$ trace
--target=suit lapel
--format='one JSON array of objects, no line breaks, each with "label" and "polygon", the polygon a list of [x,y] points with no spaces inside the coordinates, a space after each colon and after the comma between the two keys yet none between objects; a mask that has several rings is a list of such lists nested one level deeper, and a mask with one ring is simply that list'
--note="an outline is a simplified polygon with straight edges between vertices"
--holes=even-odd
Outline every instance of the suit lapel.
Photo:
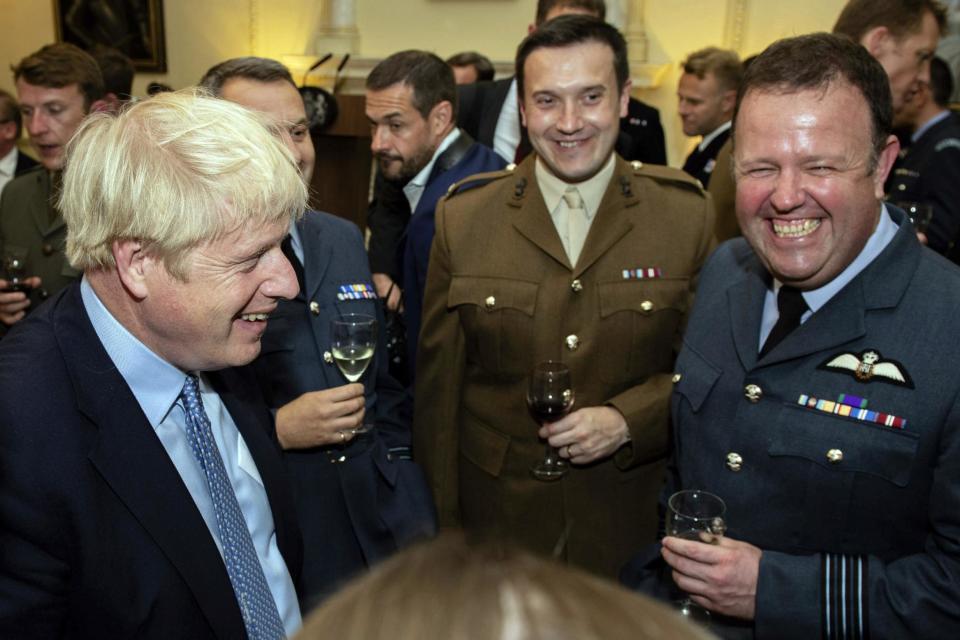
[{"label": "suit lapel", "polygon": [[615,169],[587,235],[573,275],[577,277],[605,254],[609,248],[618,242],[633,228],[632,215],[629,209],[638,205],[640,198],[633,192],[630,177],[631,166],[618,157]]},{"label": "suit lapel", "polygon": [[744,276],[727,290],[727,295],[732,331],[736,349],[744,370],[752,370],[758,358],[759,328],[761,323],[764,302],[767,286],[763,268],[753,255],[751,255],[753,263]]},{"label": "suit lapel", "polygon": [[519,210],[513,221],[513,225],[519,233],[559,263],[570,268],[568,257],[548,211],[534,173],[536,156],[532,153],[515,171],[515,187],[512,193],[508,196],[506,205]]},{"label": "suit lapel", "polygon": [[74,285],[64,298],[64,312],[58,313],[57,328],[58,340],[77,393],[79,409],[98,427],[99,439],[88,455],[92,464],[181,575],[213,629],[225,637],[240,637],[244,631],[242,619],[226,570],[216,545],[192,499],[164,448],[148,422],[135,398],[102,347],[82,306],[79,287]]},{"label": "suit lapel", "polygon": [[301,239],[304,259],[304,269],[305,285],[307,290],[304,294],[307,300],[314,300],[328,268],[333,252],[330,235],[320,233],[316,225],[309,225],[305,223],[306,216],[313,215],[309,210],[297,224]]}]

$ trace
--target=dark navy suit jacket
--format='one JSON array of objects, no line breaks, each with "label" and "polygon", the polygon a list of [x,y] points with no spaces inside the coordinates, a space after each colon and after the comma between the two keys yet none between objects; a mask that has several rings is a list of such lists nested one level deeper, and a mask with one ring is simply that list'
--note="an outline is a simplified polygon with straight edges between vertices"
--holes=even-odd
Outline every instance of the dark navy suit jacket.
[{"label": "dark navy suit jacket", "polygon": [[[245,638],[244,624],[225,566],[212,536],[175,467],[130,390],[101,345],[81,302],[79,283],[62,290],[13,329],[0,345],[0,638]],[[272,439],[272,419],[252,381],[235,369],[208,374],[253,456],[271,506],[279,548],[297,584],[301,559],[301,541],[278,447]]]},{"label": "dark navy suit jacket", "polygon": [[366,388],[366,412],[375,418],[376,427],[371,435],[357,438],[344,448],[334,446],[286,451],[285,457],[292,480],[304,539],[304,610],[359,571],[390,555],[404,544],[435,532],[435,518],[432,500],[419,467],[410,460],[410,400],[404,389],[388,372],[381,305],[378,299],[338,297],[343,286],[363,284],[374,290],[360,232],[354,224],[332,215],[309,210],[297,224],[304,255],[305,289],[293,300],[281,302],[269,321],[259,357],[252,365],[270,407],[277,409],[305,393],[348,384],[330,357],[324,357],[330,350],[330,321],[346,313],[362,313],[377,317],[380,330],[374,359],[362,380]]},{"label": "dark navy suit jacket", "polygon": [[[452,166],[445,170],[439,166],[435,165],[417,207],[408,223],[406,244],[404,252],[403,285],[409,361],[414,364],[421,321],[424,290],[431,247],[435,230],[435,210],[438,200],[445,195],[452,185],[474,174],[500,170],[505,166],[506,162],[485,145],[473,142],[460,159]],[[454,144],[461,142],[465,134],[461,132],[461,137]],[[413,366],[411,373],[416,372]]]}]

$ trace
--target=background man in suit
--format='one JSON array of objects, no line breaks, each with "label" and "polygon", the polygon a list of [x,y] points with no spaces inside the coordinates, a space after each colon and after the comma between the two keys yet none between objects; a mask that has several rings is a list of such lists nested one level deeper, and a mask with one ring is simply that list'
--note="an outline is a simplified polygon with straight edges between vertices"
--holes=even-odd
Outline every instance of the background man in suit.
[{"label": "background man in suit", "polygon": [[132,99],[132,85],[135,73],[135,68],[131,59],[117,49],[97,44],[89,51],[97,63],[104,81],[104,100],[106,109],[115,112],[119,111],[126,103]]},{"label": "background man in suit", "polygon": [[22,120],[19,107],[14,97],[5,91],[0,90],[0,193],[4,186],[13,178],[36,166],[37,162],[28,156],[19,152],[17,146],[22,130]]},{"label": "background man in suit", "polygon": [[[281,301],[262,339],[263,348],[253,367],[264,396],[276,415],[276,429],[292,479],[304,541],[303,602],[304,611],[357,572],[381,560],[415,537],[431,534],[435,527],[432,503],[421,472],[410,460],[410,402],[399,383],[388,374],[383,333],[364,381],[348,384],[331,359],[330,322],[347,313],[362,313],[376,318],[383,328],[383,313],[374,293],[361,234],[353,223],[323,212],[309,211],[290,228],[290,237],[281,245],[297,273],[300,291],[293,299]],[[302,99],[286,67],[273,59],[247,57],[228,60],[209,69],[200,84],[218,96],[266,114],[281,128],[281,136],[298,163],[305,184],[310,184],[315,156]],[[355,438],[354,429],[362,425],[366,415],[375,428],[371,434]],[[357,285],[364,285],[369,295],[343,294]]]},{"label": "background man in suit", "polygon": [[[519,162],[530,150],[530,145],[520,121],[516,79],[510,76],[491,83],[480,83],[459,88],[460,108],[457,124],[478,141],[492,148],[508,162]],[[627,112],[620,120],[620,132],[615,150],[625,159],[666,165],[665,141],[658,110],[634,98],[630,98]],[[605,20],[606,8],[605,0],[538,0],[534,24],[529,25],[529,33],[558,15],[573,14],[589,15]]]},{"label": "background man in suit", "polygon": [[387,300],[391,308],[397,308],[399,292],[393,284],[398,273],[404,298],[404,313],[411,370],[414,364],[428,260],[434,232],[434,210],[437,200],[455,183],[472,174],[500,169],[506,163],[487,147],[478,144],[456,126],[457,94],[452,71],[440,58],[428,52],[409,50],[390,55],[373,69],[366,79],[366,114],[373,127],[371,149],[378,162],[378,191],[370,216],[371,237],[370,252],[374,281],[379,295]]},{"label": "background man in suit", "polygon": [[878,60],[888,76],[893,98],[893,111],[897,113],[916,91],[920,82],[929,82],[929,64],[935,53],[940,35],[946,26],[946,10],[938,0],[850,0],[844,7],[833,29],[834,34],[846,36],[865,47],[872,56]]},{"label": "background man in suit", "polygon": [[960,252],[953,251],[960,233],[960,118],[949,110],[949,99],[954,88],[949,66],[941,58],[934,58],[930,66],[930,83],[919,82],[918,89],[900,112],[898,120],[907,123],[911,131],[910,146],[902,151],[887,184],[887,198],[894,203],[915,203],[932,207],[933,215],[925,234],[930,248],[949,257],[955,262],[960,262]]},{"label": "background man in suit", "polygon": [[779,41],[762,53],[746,71],[734,123],[737,211],[744,237],[722,245],[704,269],[678,365],[673,401],[675,469],[667,490],[699,488],[725,499],[727,534],[715,544],[665,537],[662,552],[677,586],[714,614],[711,627],[725,637],[791,638],[928,638],[956,636],[960,627],[960,611],[954,606],[960,587],[960,441],[955,315],[960,301],[960,271],[919,244],[903,211],[882,205],[883,183],[899,151],[897,139],[891,134],[892,104],[884,69],[861,47],[836,35],[816,34]]},{"label": "background man in suit", "polygon": [[28,309],[75,280],[79,274],[67,263],[63,254],[66,232],[63,220],[53,201],[54,186],[59,182],[66,144],[87,114],[102,107],[103,81],[97,64],[89,55],[73,45],[60,43],[46,46],[22,60],[13,69],[21,111],[30,140],[43,166],[12,180],[0,195],[0,252],[14,250],[26,255],[25,266],[28,277],[23,282],[31,288],[31,292],[2,292],[8,283],[0,278],[0,333],[24,317]]},{"label": "background man in suit", "polygon": [[83,124],[71,144],[59,205],[68,226],[67,258],[84,275],[14,330],[0,343],[0,467],[4,478],[0,485],[0,637],[276,638],[295,632],[301,621],[294,586],[300,567],[300,536],[268,413],[255,387],[236,370],[216,371],[249,363],[260,352],[260,340],[279,299],[296,295],[296,277],[279,244],[306,203],[306,187],[280,140],[255,114],[225,101],[170,92],[136,105],[119,116],[100,115]]},{"label": "background man in suit", "polygon": [[495,74],[495,70],[491,61],[485,56],[475,51],[466,51],[454,55],[447,58],[446,62],[453,70],[456,84],[470,84],[482,81],[493,81]]},{"label": "background man in suit", "polygon": [[[638,539],[655,539],[656,500],[662,481],[666,449],[668,400],[674,352],[699,269],[712,244],[713,219],[705,193],[690,177],[675,169],[628,163],[615,155],[614,146],[630,90],[626,44],[615,28],[591,16],[561,16],[537,29],[521,44],[516,65],[523,117],[535,152],[516,168],[485,177],[489,183],[441,200],[427,286],[416,386],[414,448],[429,477],[443,526],[461,525],[471,532],[519,544],[542,554],[556,552],[567,561],[606,575],[615,575]],[[559,421],[541,427],[529,416],[526,404],[528,377],[534,365],[549,359],[569,365],[576,394],[575,410]],[[544,439],[573,464],[567,475],[553,484],[532,478],[529,469],[544,456]]]},{"label": "background man in suit", "polygon": [[678,86],[678,112],[682,121],[684,135],[703,137],[688,156],[682,169],[708,187],[718,154],[727,141],[738,88],[743,70],[736,52],[710,47],[692,53],[682,64],[683,70]]}]

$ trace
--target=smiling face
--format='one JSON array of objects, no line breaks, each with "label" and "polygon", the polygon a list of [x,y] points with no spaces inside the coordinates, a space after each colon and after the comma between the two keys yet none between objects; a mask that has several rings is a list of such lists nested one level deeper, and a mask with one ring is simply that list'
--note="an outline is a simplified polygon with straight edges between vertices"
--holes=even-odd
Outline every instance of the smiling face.
[{"label": "smiling face", "polygon": [[380,169],[385,179],[393,181],[403,181],[411,179],[428,164],[437,148],[452,128],[452,107],[446,100],[436,104],[425,119],[413,105],[414,89],[406,83],[396,83],[382,90],[367,90],[365,111],[371,127],[371,151],[379,163]]},{"label": "smiling face", "polygon": [[630,82],[618,88],[614,64],[614,54],[610,47],[600,42],[590,41],[565,47],[542,47],[531,52],[524,63],[524,93],[521,104],[522,121],[527,128],[531,144],[550,171],[565,182],[572,183],[584,181],[594,176],[605,164],[613,151],[619,131],[620,118],[627,114]]},{"label": "smiling face", "polygon": [[864,44],[885,70],[890,81],[894,110],[898,111],[911,97],[917,90],[920,82],[930,82],[930,63],[937,46],[940,33],[936,20],[931,12],[927,12],[924,16],[919,30],[896,39],[881,26],[866,34]]},{"label": "smiling face", "polygon": [[281,221],[256,228],[243,228],[193,249],[188,261],[186,281],[178,280],[168,272],[162,260],[143,256],[143,281],[146,292],[140,311],[141,340],[164,359],[185,371],[205,371],[247,364],[259,354],[261,337],[266,329],[267,317],[276,307],[279,299],[294,297],[298,290],[296,276],[279,246],[290,225],[285,218]]},{"label": "smiling face", "polygon": [[759,90],[750,91],[742,101],[735,128],[734,160],[737,184],[736,207],[740,229],[770,273],[782,282],[804,290],[818,288],[833,279],[856,258],[877,225],[884,182],[899,149],[896,138],[890,135],[874,169],[871,163],[873,145],[870,112],[862,93],[846,82],[835,81],[827,91],[805,90],[792,93],[775,93]]},{"label": "smiling face", "polygon": [[49,170],[58,170],[62,168],[64,157],[64,148],[77,129],[88,112],[83,95],[78,84],[73,84],[58,88],[33,85],[21,78],[16,81],[17,94],[23,119],[23,124],[29,135],[31,143],[37,152],[41,162]]},{"label": "smiling face", "polygon": [[280,126],[283,141],[294,157],[305,181],[309,185],[313,173],[315,153],[307,122],[303,100],[295,87],[285,80],[263,82],[241,77],[234,77],[225,82],[221,90],[221,97],[267,115]]},{"label": "smiling face", "polygon": [[683,73],[678,86],[678,112],[681,119],[684,134],[688,136],[700,136],[709,134],[731,118],[737,92],[730,90],[722,90],[715,75],[708,71],[703,78],[699,78],[693,73]]}]

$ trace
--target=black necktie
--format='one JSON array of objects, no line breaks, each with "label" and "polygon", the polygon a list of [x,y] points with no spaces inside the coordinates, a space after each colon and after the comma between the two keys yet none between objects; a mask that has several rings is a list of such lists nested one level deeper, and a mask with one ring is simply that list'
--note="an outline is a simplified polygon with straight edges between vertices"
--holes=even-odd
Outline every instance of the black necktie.
[{"label": "black necktie", "polygon": [[299,289],[299,295],[306,296],[304,271],[303,266],[293,250],[291,236],[289,235],[281,242],[281,248],[284,254],[292,266],[297,278]]},{"label": "black necktie", "polygon": [[762,358],[789,334],[800,325],[801,316],[809,309],[800,290],[789,286],[781,286],[777,298],[777,303],[779,314],[779,318],[768,336],[759,353],[759,357]]}]

